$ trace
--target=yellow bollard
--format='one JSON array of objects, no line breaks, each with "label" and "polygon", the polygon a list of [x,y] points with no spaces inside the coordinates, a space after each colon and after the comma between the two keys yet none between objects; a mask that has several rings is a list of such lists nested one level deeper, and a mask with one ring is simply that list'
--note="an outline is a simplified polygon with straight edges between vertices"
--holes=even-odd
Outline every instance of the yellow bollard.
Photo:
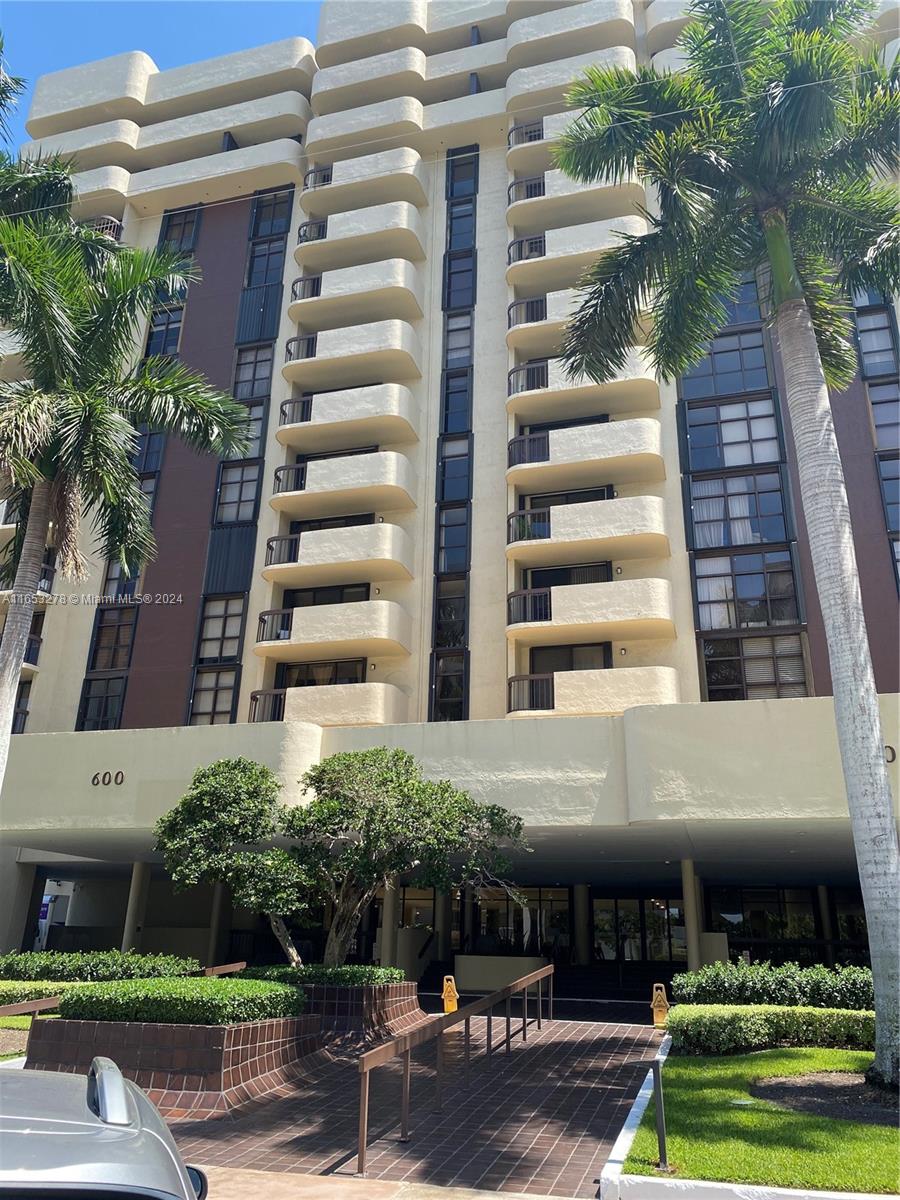
[{"label": "yellow bollard", "polygon": [[456,988],[454,976],[450,975],[445,975],[443,981],[442,997],[444,1005],[444,1012],[448,1013],[457,1011],[459,994]]},{"label": "yellow bollard", "polygon": [[650,1006],[652,1010],[654,1019],[654,1027],[659,1028],[665,1028],[667,1021],[667,1016],[670,1006],[666,996],[666,992],[664,984],[660,983],[654,983],[653,988],[651,1002]]}]

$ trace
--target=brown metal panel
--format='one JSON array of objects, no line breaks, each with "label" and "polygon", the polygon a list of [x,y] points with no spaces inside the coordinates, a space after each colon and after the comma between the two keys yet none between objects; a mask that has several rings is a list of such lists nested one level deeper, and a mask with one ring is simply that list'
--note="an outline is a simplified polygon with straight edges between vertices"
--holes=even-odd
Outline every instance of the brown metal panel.
[{"label": "brown metal panel", "polygon": [[[216,457],[197,455],[179,442],[170,439],[165,448],[154,513],[154,529],[159,555],[145,570],[144,595],[181,594],[182,603],[170,605],[150,603],[141,611],[133,653],[122,722],[122,728],[147,728],[183,725],[191,681],[195,638],[201,598],[217,469]],[[185,364],[203,371],[214,385],[226,391],[231,390],[237,312],[244,273],[251,202],[251,198],[203,209],[194,257],[202,270],[202,282],[191,287],[185,311],[179,357]]]}]

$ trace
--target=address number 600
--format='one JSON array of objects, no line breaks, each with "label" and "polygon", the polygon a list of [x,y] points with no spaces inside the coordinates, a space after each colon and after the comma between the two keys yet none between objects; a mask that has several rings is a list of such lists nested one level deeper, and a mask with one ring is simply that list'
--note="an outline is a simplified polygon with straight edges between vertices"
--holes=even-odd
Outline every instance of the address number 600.
[{"label": "address number 600", "polygon": [[109,786],[110,784],[119,785],[123,784],[125,776],[123,771],[119,770],[114,773],[107,771],[95,773],[92,777],[91,782],[93,786]]}]

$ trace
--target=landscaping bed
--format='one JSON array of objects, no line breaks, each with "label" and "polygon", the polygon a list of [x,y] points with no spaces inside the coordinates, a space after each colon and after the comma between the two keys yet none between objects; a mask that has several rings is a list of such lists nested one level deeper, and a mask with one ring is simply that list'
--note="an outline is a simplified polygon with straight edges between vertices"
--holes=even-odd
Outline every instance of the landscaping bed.
[{"label": "landscaping bed", "polygon": [[200,965],[196,959],[159,954],[111,951],[62,952],[47,951],[35,952],[13,952],[0,955],[0,980],[80,982],[109,981],[123,979],[184,976],[199,973]]}]

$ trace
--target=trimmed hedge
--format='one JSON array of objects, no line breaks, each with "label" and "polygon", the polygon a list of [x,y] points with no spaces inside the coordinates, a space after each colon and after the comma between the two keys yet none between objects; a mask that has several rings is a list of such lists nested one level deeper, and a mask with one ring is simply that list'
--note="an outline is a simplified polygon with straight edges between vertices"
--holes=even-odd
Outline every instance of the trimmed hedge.
[{"label": "trimmed hedge", "polygon": [[108,981],[126,979],[185,976],[201,970],[198,960],[170,955],[133,953],[110,950],[85,952],[16,952],[0,955],[0,979],[13,980],[48,980],[78,982]]},{"label": "trimmed hedge", "polygon": [[242,973],[243,977],[263,979],[298,985],[367,986],[406,982],[404,969],[360,964],[329,967],[322,964],[308,964],[297,968],[286,965],[277,965],[248,968]]},{"label": "trimmed hedge", "polygon": [[674,1051],[689,1055],[730,1054],[786,1046],[874,1050],[875,1030],[875,1012],[795,1006],[752,1005],[680,1005],[671,1009],[668,1015],[668,1028]]},{"label": "trimmed hedge", "polygon": [[192,978],[124,980],[83,985],[63,992],[59,1009],[60,1017],[74,1019],[210,1025],[229,1024],[300,1015],[304,1009],[306,997],[299,988],[277,983],[250,979],[200,977]]},{"label": "trimmed hedge", "polygon": [[25,981],[0,979],[0,1006],[14,1004],[58,995],[65,989],[74,986],[70,981]]},{"label": "trimmed hedge", "polygon": [[864,967],[851,966],[831,968],[822,965],[804,968],[795,963],[774,966],[767,962],[751,964],[740,961],[736,963],[718,963],[707,965],[697,971],[675,975],[672,984],[672,995],[676,1003],[695,1004],[765,1004],[857,1010],[869,1010],[875,1006],[871,969]]}]

